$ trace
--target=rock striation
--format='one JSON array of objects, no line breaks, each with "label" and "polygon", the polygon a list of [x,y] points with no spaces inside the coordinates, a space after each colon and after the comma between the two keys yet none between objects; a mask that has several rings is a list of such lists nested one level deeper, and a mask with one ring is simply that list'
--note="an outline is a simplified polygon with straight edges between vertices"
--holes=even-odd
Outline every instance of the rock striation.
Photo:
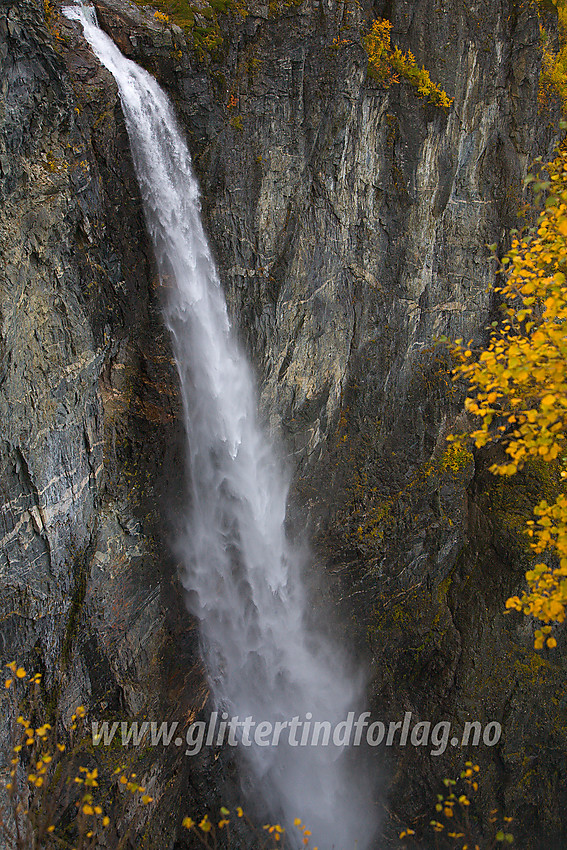
[{"label": "rock striation", "polygon": [[[551,150],[557,118],[552,109],[538,113],[539,33],[536,4],[511,0],[464,4],[459,0],[250,2],[247,11],[219,15],[224,44],[213,53],[199,53],[187,31],[126,0],[96,0],[99,21],[124,52],[152,72],[174,100],[201,181],[204,214],[233,318],[257,371],[261,410],[288,458],[294,483],[291,519],[309,533],[326,578],[313,584],[341,623],[340,638],[370,665],[370,700],[376,717],[399,720],[410,710],[415,720],[501,722],[504,736],[496,747],[471,752],[482,768],[481,811],[499,806],[515,817],[518,847],[563,847],[567,732],[564,720],[565,643],[548,655],[534,652],[530,623],[516,615],[503,616],[505,598],[519,588],[530,556],[519,532],[536,499],[550,484],[541,468],[531,468],[507,485],[491,478],[489,454],[448,449],[445,436],[462,426],[463,388],[451,380],[452,363],[440,336],[482,341],[498,310],[488,243],[505,250],[523,195],[522,182],[535,155]],[[59,707],[63,724],[79,701],[96,717],[182,719],[202,711],[208,701],[194,625],[185,611],[171,545],[185,494],[176,372],[160,314],[160,295],[115,85],[55,2],[0,0],[0,252],[0,457],[2,492],[0,531],[0,608],[2,655],[45,672],[45,702]],[[230,757],[186,759],[178,752],[153,750],[135,754],[158,800],[139,829],[148,847],[173,847],[183,814],[229,798],[235,775]],[[459,774],[465,755],[459,747],[432,758],[428,749],[395,747],[377,752],[375,770],[384,778],[384,840],[396,846],[397,825],[428,823],[441,778]],[[392,20],[394,44],[411,51],[455,101],[450,111],[429,105],[404,83],[385,89],[368,78],[361,35],[376,15]],[[0,724],[3,750],[9,727]]]}]

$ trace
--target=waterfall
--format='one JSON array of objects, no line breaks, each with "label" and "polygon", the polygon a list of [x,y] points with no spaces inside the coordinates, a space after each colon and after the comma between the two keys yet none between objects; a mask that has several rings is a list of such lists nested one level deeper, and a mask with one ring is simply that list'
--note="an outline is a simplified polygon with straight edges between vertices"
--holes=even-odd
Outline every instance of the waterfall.
[{"label": "waterfall", "polygon": [[[165,291],[164,313],[179,373],[187,441],[187,458],[191,495],[184,531],[178,543],[188,608],[200,621],[201,645],[215,704],[220,712],[260,722],[326,720],[335,725],[358,707],[362,683],[359,674],[348,672],[334,649],[305,626],[308,602],[302,581],[300,558],[287,538],[284,526],[288,488],[275,453],[258,422],[254,382],[250,368],[232,332],[221,285],[201,221],[199,191],[189,153],[165,93],[145,70],[125,58],[107,35],[98,27],[94,10],[80,6],[65,9],[66,16],[81,23],[86,38],[101,63],[113,74],[118,86],[148,228]],[[373,828],[371,795],[361,773],[354,766],[354,751],[338,746],[296,746],[288,739],[277,746],[239,745],[242,773],[252,798],[261,799],[272,816],[282,818],[292,843],[302,844],[292,821],[298,816],[313,831],[310,843],[324,850],[362,850],[370,844]]]}]

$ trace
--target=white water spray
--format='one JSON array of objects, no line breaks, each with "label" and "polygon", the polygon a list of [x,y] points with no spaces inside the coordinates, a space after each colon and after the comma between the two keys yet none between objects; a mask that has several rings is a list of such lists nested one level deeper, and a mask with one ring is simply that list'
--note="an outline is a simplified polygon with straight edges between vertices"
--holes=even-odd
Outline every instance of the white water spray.
[{"label": "white water spray", "polygon": [[[164,315],[171,334],[182,390],[192,497],[186,529],[179,546],[184,562],[188,607],[200,620],[203,652],[216,705],[232,716],[270,722],[311,718],[336,723],[357,707],[361,677],[347,674],[332,648],[309,632],[305,624],[307,602],[301,580],[298,556],[287,541],[284,525],[288,489],[273,451],[258,425],[254,385],[249,367],[232,334],[220,282],[201,223],[198,185],[192,170],[191,159],[166,95],[148,73],[126,58],[97,25],[94,9],[80,6],[64,10],[68,17],[80,22],[92,50],[117,81],[149,231],[162,280],[168,284]],[[314,834],[310,843],[324,850],[364,850],[370,843],[374,825],[369,790],[351,765],[352,755],[335,746],[297,747],[286,745],[259,747],[240,748],[246,757],[243,772],[252,797],[263,799],[274,817],[281,817],[287,827],[299,816]]]}]

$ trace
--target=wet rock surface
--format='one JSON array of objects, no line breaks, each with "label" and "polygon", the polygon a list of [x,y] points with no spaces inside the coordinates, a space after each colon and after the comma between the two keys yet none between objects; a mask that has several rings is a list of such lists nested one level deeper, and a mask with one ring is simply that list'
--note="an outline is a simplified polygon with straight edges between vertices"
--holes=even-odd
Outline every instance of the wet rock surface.
[{"label": "wet rock surface", "polygon": [[[65,727],[76,705],[89,705],[94,719],[170,715],[172,701],[179,716],[199,695],[203,686],[193,628],[185,613],[174,560],[165,544],[175,518],[170,506],[180,499],[184,488],[176,375],[159,309],[159,291],[115,85],[70,25],[53,10],[47,15],[42,3],[0,4],[0,31],[3,86],[0,141],[2,209],[0,213],[1,271],[1,379],[0,383],[2,498],[0,565],[2,658],[44,673],[46,705],[58,704]],[[160,766],[149,756],[156,793],[160,787]],[[3,718],[9,718],[10,693],[5,692]],[[5,756],[9,730],[4,724],[1,735]],[[167,813],[169,833],[176,827]],[[171,780],[171,763],[163,781]]]},{"label": "wet rock surface", "polygon": [[[506,597],[519,589],[529,556],[518,531],[546,482],[538,468],[503,486],[488,474],[489,457],[448,449],[443,437],[459,427],[463,388],[453,383],[441,335],[482,341],[496,312],[487,243],[504,249],[522,197],[522,180],[533,157],[550,149],[554,116],[537,114],[538,16],[530,5],[499,0],[491,4],[377,2],[373,7],[309,0],[301,5],[250,3],[248,15],[221,15],[224,43],[216,54],[197,56],[187,32],[124,0],[103,0],[97,3],[100,23],[126,54],[151,71],[173,98],[201,181],[204,214],[235,324],[257,370],[262,410],[294,473],[292,520],[307,526],[327,575],[325,601],[339,613],[341,637],[370,665],[369,695],[373,714],[379,719],[450,720],[460,731],[467,720],[502,723],[501,743],[466,751],[482,766],[481,812],[500,806],[517,819],[518,847],[560,847],[564,841],[565,790],[564,650],[535,654],[529,621],[503,612]],[[2,505],[0,567],[3,655],[45,669],[47,688],[59,698],[64,717],[82,700],[96,717],[175,719],[203,709],[207,696],[194,625],[186,614],[170,544],[181,516],[185,488],[176,378],[159,310],[159,291],[114,81],[96,62],[77,29],[50,6],[28,1],[0,4],[0,117],[1,367],[0,377]],[[233,767],[210,753],[189,761],[175,751],[139,755],[157,796],[144,846],[171,847],[182,815],[229,798]],[[384,832],[394,847],[399,824],[427,825],[442,778],[459,774],[466,754],[452,746],[435,758],[426,747],[379,749],[374,769],[384,777]],[[391,18],[394,43],[411,50],[456,102],[448,112],[427,104],[403,83],[385,90],[368,79],[360,32],[377,14]]]}]

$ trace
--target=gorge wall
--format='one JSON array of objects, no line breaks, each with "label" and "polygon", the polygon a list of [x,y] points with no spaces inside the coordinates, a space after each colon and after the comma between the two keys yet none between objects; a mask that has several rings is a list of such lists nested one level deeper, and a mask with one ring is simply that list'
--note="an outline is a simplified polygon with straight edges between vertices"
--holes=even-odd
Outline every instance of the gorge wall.
[{"label": "gorge wall", "polygon": [[[294,478],[291,521],[306,526],[326,579],[312,578],[315,591],[339,619],[341,640],[369,663],[369,695],[375,717],[398,720],[411,710],[415,719],[501,722],[502,741],[472,753],[482,769],[481,810],[498,806],[516,818],[517,847],[562,847],[565,842],[565,647],[535,654],[529,620],[503,613],[506,597],[520,587],[529,556],[519,531],[537,497],[553,484],[537,466],[506,483],[491,478],[489,454],[447,449],[444,436],[462,426],[463,388],[453,382],[441,335],[482,341],[497,310],[487,243],[504,250],[522,199],[522,181],[533,157],[551,150],[557,114],[538,110],[539,36],[537,9],[529,2],[463,3],[459,0],[248,4],[248,13],[220,15],[224,43],[215,55],[197,54],[185,32],[126,0],[96,2],[100,23],[126,54],[151,71],[173,98],[201,181],[205,219],[235,324],[257,370],[262,412],[285,449]],[[2,498],[0,564],[1,657],[43,671],[45,705],[58,706],[66,724],[75,705],[85,703],[92,719],[189,719],[206,710],[209,693],[169,546],[185,494],[177,380],[160,314],[160,288],[149,247],[116,87],[56,3],[0,0],[0,192],[1,285],[0,376]],[[174,847],[183,815],[238,798],[231,755],[208,750],[190,760],[176,749],[135,751],[136,769],[156,799],[137,828],[137,847]],[[400,825],[427,825],[441,778],[460,773],[464,753],[452,748],[433,758],[428,748],[379,750],[374,768],[383,779],[383,846],[395,846]],[[411,50],[455,101],[448,112],[425,103],[404,83],[385,90],[368,78],[360,33],[376,15],[392,20],[394,43]],[[0,723],[1,749],[8,746],[8,724]]]}]

